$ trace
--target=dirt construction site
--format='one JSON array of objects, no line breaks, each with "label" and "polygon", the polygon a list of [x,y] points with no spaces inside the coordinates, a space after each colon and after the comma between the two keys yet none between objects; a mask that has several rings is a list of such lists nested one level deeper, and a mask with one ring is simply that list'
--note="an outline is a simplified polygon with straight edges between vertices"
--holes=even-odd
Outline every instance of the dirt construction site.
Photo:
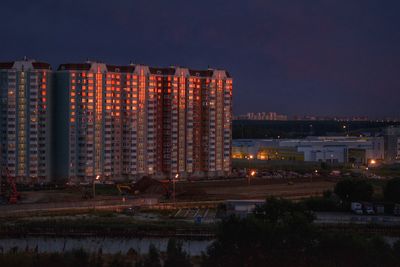
[{"label": "dirt construction site", "polygon": [[[271,179],[255,178],[250,181],[246,179],[214,180],[208,180],[191,182],[185,181],[175,183],[175,191],[176,201],[207,201],[233,199],[264,199],[269,196],[273,196],[294,199],[298,199],[307,197],[320,195],[326,190],[332,189],[337,181],[330,179],[319,178],[307,179],[302,178],[292,179]],[[74,202],[83,200],[79,188],[68,188],[61,190],[33,191],[27,192],[22,192],[22,203]],[[161,201],[169,201],[165,197],[166,189],[172,192],[172,183],[164,185],[157,183],[148,183],[144,186],[140,186],[127,197],[142,196],[150,196],[160,198]],[[121,197],[121,193],[116,190],[115,185],[97,185],[96,200],[114,200]]]},{"label": "dirt construction site", "polygon": [[273,196],[294,199],[305,198],[305,197],[321,195],[326,190],[333,189],[336,182],[335,181],[318,178],[319,179],[267,179],[258,178],[250,180],[244,179],[218,181],[209,181],[190,183],[182,183],[180,190],[181,193],[176,195],[181,199],[202,201],[200,200],[215,200],[238,199],[264,199],[269,196]]}]

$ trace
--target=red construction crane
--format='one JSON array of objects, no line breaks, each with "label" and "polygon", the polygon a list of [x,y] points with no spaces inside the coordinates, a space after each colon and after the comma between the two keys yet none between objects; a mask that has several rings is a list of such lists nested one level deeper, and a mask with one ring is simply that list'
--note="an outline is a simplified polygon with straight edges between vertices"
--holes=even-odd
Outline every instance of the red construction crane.
[{"label": "red construction crane", "polygon": [[20,194],[17,190],[17,189],[14,177],[10,175],[8,169],[4,169],[2,173],[1,180],[1,196],[10,204],[16,204],[17,202],[20,198]]}]

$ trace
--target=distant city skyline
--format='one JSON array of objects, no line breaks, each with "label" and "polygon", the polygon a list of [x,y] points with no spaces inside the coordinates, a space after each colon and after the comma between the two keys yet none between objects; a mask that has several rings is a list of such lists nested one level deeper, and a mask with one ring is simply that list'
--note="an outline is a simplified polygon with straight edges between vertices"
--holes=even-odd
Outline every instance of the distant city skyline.
[{"label": "distant city skyline", "polygon": [[194,3],[187,1],[118,1],[111,4],[106,0],[68,1],[16,1],[4,0],[0,20],[2,27],[2,41],[0,45],[0,61],[16,60],[25,56],[50,63],[54,67],[60,62],[81,62],[87,59],[119,65],[131,62],[159,66],[181,65],[201,69],[209,67],[227,69],[234,79],[234,114],[240,114],[267,109],[290,115],[301,114],[313,114],[323,116],[348,116],[399,117],[400,81],[397,76],[400,65],[400,34],[397,27],[400,23],[400,2],[395,0],[379,1],[374,0],[356,1],[271,1],[249,0],[215,1],[207,0]]},{"label": "distant city skyline", "polygon": [[373,116],[375,117],[365,116],[354,116],[326,115],[304,114],[297,114],[293,115],[283,114],[279,112],[271,111],[263,111],[261,112],[249,112],[242,114],[234,114],[234,119],[239,120],[243,119],[246,120],[284,120],[282,121],[291,120],[325,120],[348,121],[400,121],[400,117],[381,117]]}]

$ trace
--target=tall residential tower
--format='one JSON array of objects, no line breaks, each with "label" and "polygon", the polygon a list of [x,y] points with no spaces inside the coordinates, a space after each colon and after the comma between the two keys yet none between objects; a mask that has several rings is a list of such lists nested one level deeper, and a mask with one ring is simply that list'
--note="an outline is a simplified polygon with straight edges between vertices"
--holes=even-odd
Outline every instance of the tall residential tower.
[{"label": "tall residential tower", "polygon": [[106,179],[131,179],[147,175],[158,177],[170,177],[178,174],[182,177],[224,175],[230,173],[231,160],[232,79],[226,71],[213,69],[197,71],[179,67],[157,68],[142,65],[116,66],[93,62],[78,64],[61,64],[56,74],[55,113],[57,117],[55,121],[54,134],[58,140],[55,144],[55,175],[60,178],[83,180],[90,180],[99,175]]},{"label": "tall residential tower", "polygon": [[11,176],[16,177],[16,181],[22,183],[32,183],[49,182],[51,179],[51,127],[52,115],[51,110],[52,74],[50,64],[38,62],[31,60],[22,60],[24,61],[6,62],[0,63],[0,163],[2,170],[7,169]]}]

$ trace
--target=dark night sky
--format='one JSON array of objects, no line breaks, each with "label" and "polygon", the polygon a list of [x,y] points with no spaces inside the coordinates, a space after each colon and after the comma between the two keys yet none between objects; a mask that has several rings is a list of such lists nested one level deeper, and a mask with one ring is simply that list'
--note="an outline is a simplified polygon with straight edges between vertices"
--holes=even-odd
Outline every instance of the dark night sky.
[{"label": "dark night sky", "polygon": [[78,1],[66,0],[1,0],[0,7],[0,61],[19,59],[24,56],[50,62],[55,68],[60,63],[84,61],[88,58],[116,64],[128,64],[132,62],[161,66],[176,65],[198,68],[216,67],[228,69],[234,77],[234,114],[250,111],[275,111],[288,114],[342,115],[400,116],[400,0],[224,0],[181,0],[140,0],[82,0]]}]

